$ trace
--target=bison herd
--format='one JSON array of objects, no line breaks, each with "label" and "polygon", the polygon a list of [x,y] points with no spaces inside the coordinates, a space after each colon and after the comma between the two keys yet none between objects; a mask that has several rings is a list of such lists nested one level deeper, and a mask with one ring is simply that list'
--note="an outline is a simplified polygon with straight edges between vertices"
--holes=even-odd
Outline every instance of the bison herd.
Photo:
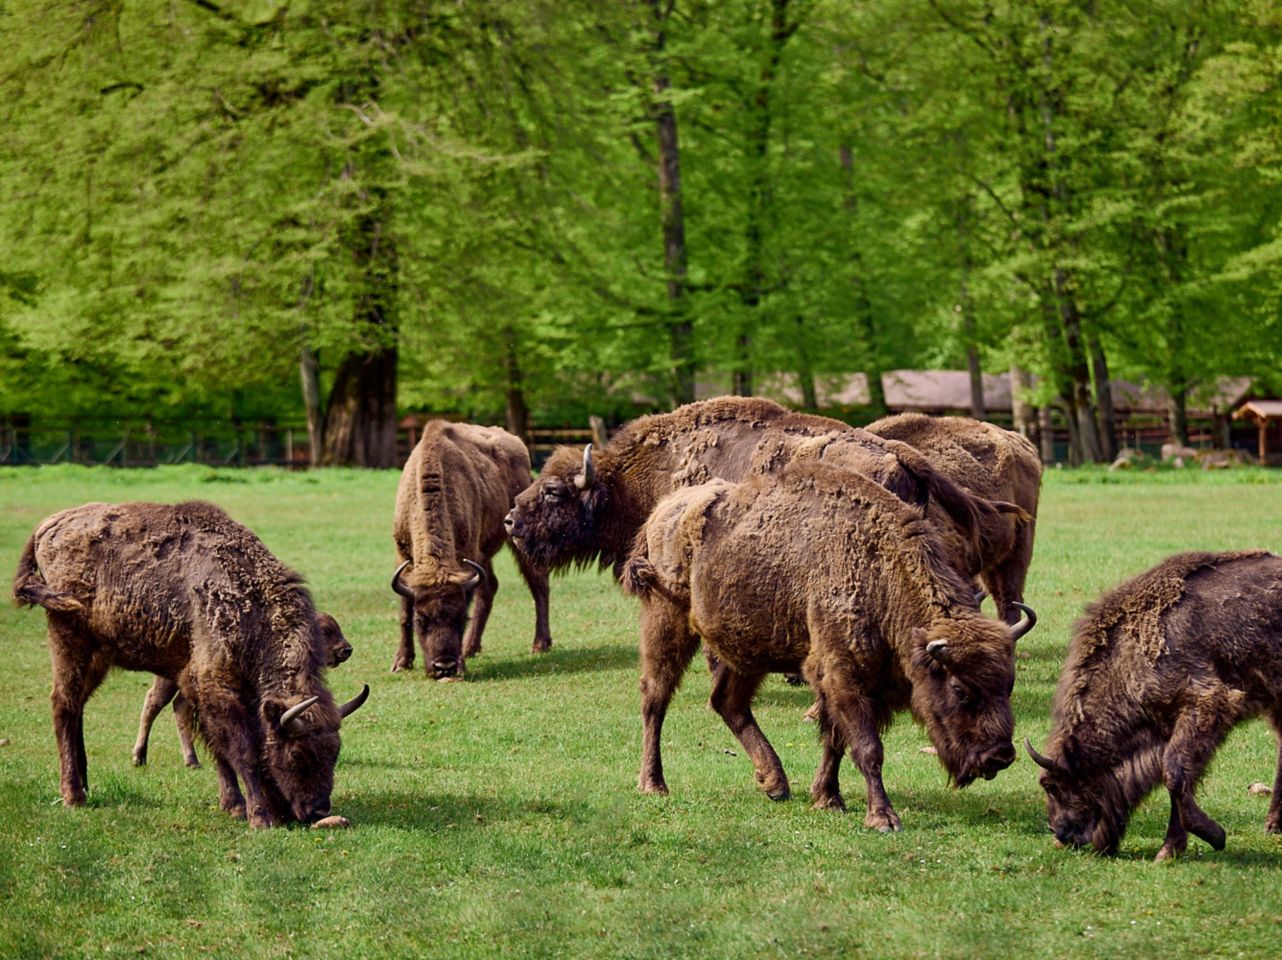
[{"label": "bison herd", "polygon": [[[491,559],[507,541],[535,604],[534,652],[549,650],[548,575],[571,566],[600,564],[640,601],[642,749],[639,790],[666,794],[659,739],[668,702],[701,644],[712,672],[711,705],[744,747],[761,790],[776,800],[790,795],[788,776],[752,712],[753,697],[768,673],[800,674],[813,692],[822,753],[810,794],[815,807],[845,809],[837,772],[845,754],[864,777],[867,827],[897,831],[901,824],[883,784],[881,731],[904,709],[923,725],[951,781],[959,787],[997,775],[1015,760],[1012,709],[1016,643],[1037,621],[1022,595],[1033,547],[1041,473],[1037,451],[1020,435],[967,418],[891,417],[861,429],[755,398],[719,398],[632,421],[600,451],[558,448],[533,482],[525,445],[501,429],[439,422],[427,426],[402,473],[393,522],[401,630],[392,670],[412,669],[418,645],[428,677],[458,680],[480,645],[498,583]],[[173,700],[187,763],[194,766],[193,728],[215,759],[222,808],[256,826],[327,820],[342,721],[362,705],[370,689],[338,705],[323,676],[352,653],[335,618],[315,610],[300,577],[280,563],[253,534],[210,503],[87,505],[50,516],[30,535],[14,579],[16,601],[45,608],[53,673],[52,705],[64,804],[84,804],[88,781],[82,724],[84,704],[112,666],[153,673],[133,759],[144,764],[149,727],[160,709]],[[1178,554],[1100,598],[1077,623],[1055,696],[1046,754],[1025,743],[1040,772],[1055,842],[1114,852],[1135,806],[1161,781],[1170,793],[1171,815],[1159,860],[1183,853],[1189,832],[1221,850],[1226,834],[1194,801],[1194,788],[1220,741],[1242,719],[1264,713],[1282,742],[1282,559],[1266,552]],[[1282,756],[1265,829],[1282,833]],[[996,620],[979,611],[985,593],[995,602]]]}]

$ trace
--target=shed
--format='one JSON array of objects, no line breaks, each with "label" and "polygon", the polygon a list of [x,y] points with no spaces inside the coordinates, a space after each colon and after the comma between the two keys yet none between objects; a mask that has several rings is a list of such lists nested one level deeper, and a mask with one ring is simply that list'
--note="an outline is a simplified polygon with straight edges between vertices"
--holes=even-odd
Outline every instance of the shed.
[{"label": "shed", "polygon": [[1258,429],[1258,459],[1261,464],[1282,461],[1282,441],[1271,447],[1269,440],[1269,431],[1282,426],[1282,400],[1275,399],[1250,400],[1240,406],[1233,414],[1234,419],[1245,419],[1254,422]]}]

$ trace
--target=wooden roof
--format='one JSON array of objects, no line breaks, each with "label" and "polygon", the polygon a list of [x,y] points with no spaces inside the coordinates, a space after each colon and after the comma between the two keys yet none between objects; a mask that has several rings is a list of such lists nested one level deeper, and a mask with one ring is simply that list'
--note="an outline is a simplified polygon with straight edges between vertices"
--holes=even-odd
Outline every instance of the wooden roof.
[{"label": "wooden roof", "polygon": [[1234,419],[1250,418],[1258,423],[1267,423],[1273,420],[1282,420],[1282,400],[1267,399],[1265,400],[1253,400],[1243,404],[1233,414]]}]

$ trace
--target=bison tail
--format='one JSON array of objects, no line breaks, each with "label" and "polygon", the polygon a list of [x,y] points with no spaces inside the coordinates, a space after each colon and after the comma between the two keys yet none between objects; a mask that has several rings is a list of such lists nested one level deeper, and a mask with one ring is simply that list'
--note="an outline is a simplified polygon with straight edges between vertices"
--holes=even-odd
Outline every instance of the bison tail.
[{"label": "bison tail", "polygon": [[19,562],[13,584],[13,597],[19,606],[40,606],[46,609],[61,612],[70,612],[83,609],[83,605],[71,595],[53,590],[44,581],[39,571],[35,556],[35,533],[27,542]]},{"label": "bison tail", "polygon": [[621,584],[625,592],[632,596],[647,597],[659,584],[659,576],[653,565],[648,558],[641,556],[633,556],[626,561],[622,569]]}]

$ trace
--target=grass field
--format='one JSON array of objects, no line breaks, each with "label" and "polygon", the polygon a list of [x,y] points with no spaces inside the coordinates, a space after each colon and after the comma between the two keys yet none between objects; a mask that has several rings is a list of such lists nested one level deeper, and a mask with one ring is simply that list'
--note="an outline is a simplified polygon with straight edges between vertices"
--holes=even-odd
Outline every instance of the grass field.
[{"label": "grass field", "polygon": [[[1032,957],[1275,956],[1282,927],[1282,842],[1261,832],[1268,800],[1247,795],[1249,783],[1273,780],[1276,745],[1260,720],[1240,727],[1222,748],[1198,796],[1229,834],[1222,854],[1193,839],[1186,859],[1152,865],[1166,827],[1166,794],[1155,794],[1136,815],[1117,858],[1055,850],[1033,764],[1024,757],[993,781],[950,791],[922,732],[903,715],[886,738],[885,780],[904,832],[883,836],[863,830],[862,780],[848,763],[843,771],[849,815],[811,811],[805,795],[819,755],[813,728],[800,720],[809,695],[774,678],[763,688],[756,713],[793,779],[794,800],[773,804],[755,790],[749,761],[706,702],[707,674],[692,668],[663,730],[669,798],[640,796],[635,789],[640,743],[634,603],[595,571],[553,580],[551,654],[532,657],[533,608],[509,556],[499,558],[500,589],[482,657],[470,662],[467,683],[436,684],[416,675],[388,675],[397,632],[390,531],[396,474],[337,471],[294,474],[175,468],[146,471],[48,468],[0,471],[0,567],[5,591],[24,539],[43,515],[85,501],[210,499],[253,528],[280,558],[306,574],[319,607],[336,614],[357,652],[329,680],[340,700],[371,683],[371,702],[345,726],[333,806],[354,823],[350,831],[253,830],[219,811],[213,769],[185,770],[168,712],[156,723],[148,768],[133,768],[129,755],[148,675],[113,673],[86,710],[91,802],[81,810],[60,807],[42,613],[0,604],[0,919],[0,957],[85,956],[414,957]],[[1282,472],[1112,474],[1051,470],[1045,482],[1028,597],[1042,618],[1022,647],[1014,701],[1018,738],[1045,739],[1051,695],[1072,621],[1098,593],[1177,550],[1259,546],[1282,552]]]}]

